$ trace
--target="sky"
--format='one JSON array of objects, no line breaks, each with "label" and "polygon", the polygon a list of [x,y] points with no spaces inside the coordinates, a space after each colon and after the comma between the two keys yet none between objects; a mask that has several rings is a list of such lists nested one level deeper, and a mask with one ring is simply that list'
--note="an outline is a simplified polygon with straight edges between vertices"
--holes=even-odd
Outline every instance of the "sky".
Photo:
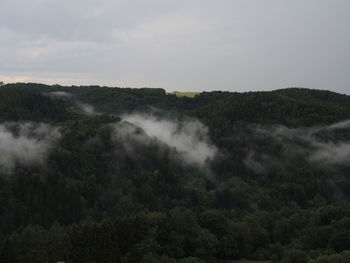
[{"label": "sky", "polygon": [[15,82],[37,82],[49,84],[74,85],[102,85],[122,87],[146,87],[163,88],[169,91],[204,91],[217,90],[240,91],[271,90],[290,87],[302,87],[316,89],[326,89],[350,95],[350,0],[73,0],[0,0],[0,80],[6,83]]}]

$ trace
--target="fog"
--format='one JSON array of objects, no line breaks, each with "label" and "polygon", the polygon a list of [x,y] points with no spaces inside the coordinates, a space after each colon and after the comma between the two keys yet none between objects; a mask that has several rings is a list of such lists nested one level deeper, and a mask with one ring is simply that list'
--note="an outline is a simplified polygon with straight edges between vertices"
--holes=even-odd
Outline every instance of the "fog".
[{"label": "fog", "polygon": [[310,127],[290,128],[283,126],[276,126],[268,128],[264,127],[260,127],[255,130],[256,134],[271,137],[282,147],[280,153],[277,155],[272,156],[271,154],[262,152],[255,149],[249,149],[244,160],[245,165],[256,173],[261,174],[266,173],[272,169],[283,169],[286,163],[290,162],[294,159],[299,158],[311,163],[316,163],[320,165],[339,165],[350,166],[350,140],[338,141],[334,141],[332,136],[328,134],[332,132],[337,132],[350,129],[350,120],[344,121],[325,126]]},{"label": "fog", "polygon": [[60,138],[60,133],[58,128],[47,124],[39,123],[24,123],[20,124],[11,123],[0,124],[0,168],[12,169],[15,168],[17,164],[22,165],[31,165],[44,164],[45,158],[48,152],[53,146],[56,141]]},{"label": "fog", "polygon": [[51,92],[48,94],[53,95],[57,97],[64,97],[68,98],[72,97],[72,94],[68,92],[62,91],[53,91],[55,92]]},{"label": "fog", "polygon": [[87,104],[83,103],[79,103],[79,102],[77,103],[82,111],[86,114],[90,116],[99,115],[99,113],[95,111],[95,110],[94,106]]},{"label": "fog", "polygon": [[116,137],[124,139],[127,143],[126,147],[131,154],[133,151],[133,146],[130,139],[135,140],[140,143],[146,144],[157,141],[162,144],[164,144],[175,150],[184,164],[195,165],[203,167],[211,160],[215,157],[218,152],[217,148],[210,140],[208,134],[208,128],[197,120],[175,121],[167,119],[156,118],[155,116],[147,115],[134,114],[122,116],[122,122],[115,125]]}]

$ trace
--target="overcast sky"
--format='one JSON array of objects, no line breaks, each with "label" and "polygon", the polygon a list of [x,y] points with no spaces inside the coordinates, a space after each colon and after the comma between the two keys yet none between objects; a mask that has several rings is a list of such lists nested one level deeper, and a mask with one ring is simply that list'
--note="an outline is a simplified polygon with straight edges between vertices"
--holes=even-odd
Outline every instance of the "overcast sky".
[{"label": "overcast sky", "polygon": [[268,90],[297,86],[330,90],[350,94],[350,0],[344,0],[0,0],[0,81],[11,82],[39,82],[51,84],[74,85],[93,84],[126,87],[157,87],[172,91],[228,90],[233,91]]}]

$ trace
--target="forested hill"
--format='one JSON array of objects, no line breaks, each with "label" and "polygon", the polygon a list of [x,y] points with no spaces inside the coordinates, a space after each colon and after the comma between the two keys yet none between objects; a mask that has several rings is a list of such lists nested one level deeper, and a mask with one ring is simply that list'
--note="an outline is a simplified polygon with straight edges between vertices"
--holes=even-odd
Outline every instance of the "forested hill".
[{"label": "forested hill", "polygon": [[[49,94],[53,97],[86,103],[94,106],[97,111],[109,114],[118,114],[139,111],[151,112],[157,110],[173,111],[180,112],[203,119],[208,120],[208,124],[219,116],[225,123],[229,122],[231,124],[238,121],[243,121],[251,123],[277,123],[292,126],[325,124],[349,118],[350,114],[350,97],[329,91],[294,88],[283,89],[270,92],[257,92],[237,93],[216,91],[212,92],[203,92],[193,98],[184,97],[168,94],[162,89],[143,88],[143,89],[98,87],[100,86],[66,87],[57,85],[51,86],[40,84],[9,84],[1,88],[2,94],[9,92],[14,89],[24,89],[20,92],[16,92],[19,96],[29,96],[25,92],[35,91],[44,94]],[[11,96],[10,101],[14,101],[15,97]]]},{"label": "forested hill", "polygon": [[182,262],[219,262],[245,259],[278,262],[350,262],[350,97],[328,91],[292,88],[266,92],[235,93],[218,91],[201,93],[192,98],[167,94],[163,89],[147,89],[115,88],[92,86],[82,87],[18,83],[0,86],[0,262]]}]

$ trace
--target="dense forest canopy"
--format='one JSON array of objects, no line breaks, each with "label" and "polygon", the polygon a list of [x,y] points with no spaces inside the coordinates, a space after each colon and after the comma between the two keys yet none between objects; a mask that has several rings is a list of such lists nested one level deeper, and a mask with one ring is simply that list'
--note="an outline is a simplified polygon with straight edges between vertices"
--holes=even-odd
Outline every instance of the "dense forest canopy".
[{"label": "dense forest canopy", "polygon": [[18,83],[0,86],[0,262],[182,262],[219,262],[245,259],[278,262],[350,262],[350,97],[328,91],[291,88],[267,92],[232,93],[228,92],[203,92],[191,98],[167,93],[161,89],[139,89],[90,86],[84,87]]}]

